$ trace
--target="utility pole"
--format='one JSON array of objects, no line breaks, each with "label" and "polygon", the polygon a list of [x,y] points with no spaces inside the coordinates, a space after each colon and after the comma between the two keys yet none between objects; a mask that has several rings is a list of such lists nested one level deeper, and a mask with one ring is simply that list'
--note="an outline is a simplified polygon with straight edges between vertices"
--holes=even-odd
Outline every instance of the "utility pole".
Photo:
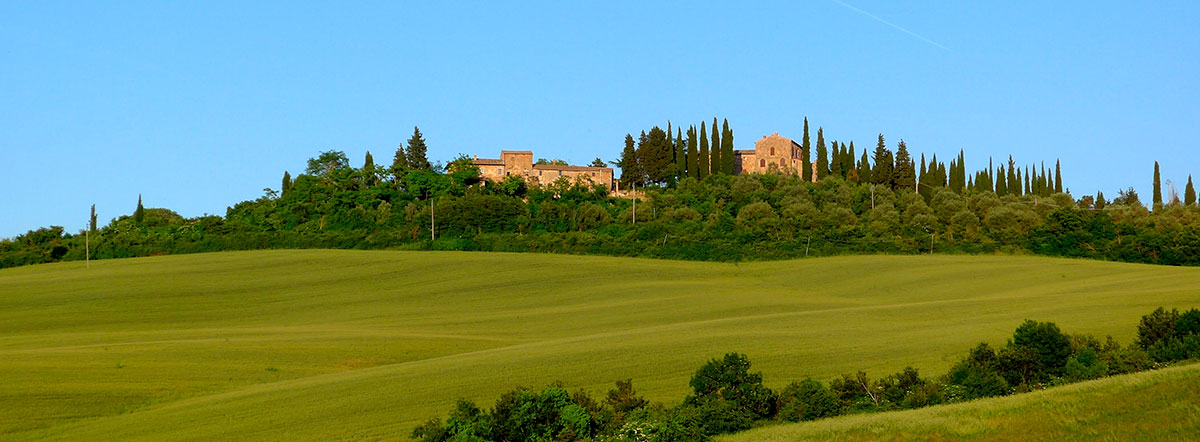
[{"label": "utility pole", "polygon": [[89,225],[85,232],[85,268],[90,268],[90,219],[89,221]]},{"label": "utility pole", "polygon": [[631,196],[633,205],[632,208],[632,224],[636,226],[636,200],[637,202],[636,193],[636,184],[631,185]]},{"label": "utility pole", "polygon": [[933,254],[934,240],[934,236],[935,234],[931,232],[930,248],[930,252],[931,256]]},{"label": "utility pole", "polygon": [[805,254],[806,258],[809,254],[809,251],[811,243],[811,236],[807,238]]},{"label": "utility pole", "polygon": [[430,209],[431,219],[431,241],[435,241],[435,227],[434,208],[433,199],[431,196],[430,200],[430,204],[431,210]]}]

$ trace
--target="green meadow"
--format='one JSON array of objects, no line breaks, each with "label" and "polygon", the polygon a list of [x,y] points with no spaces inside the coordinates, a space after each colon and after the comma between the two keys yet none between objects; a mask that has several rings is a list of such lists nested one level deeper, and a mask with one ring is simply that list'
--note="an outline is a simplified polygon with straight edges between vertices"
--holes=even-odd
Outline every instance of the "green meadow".
[{"label": "green meadow", "polygon": [[1021,440],[1194,440],[1200,432],[1200,363],[1166,369],[1118,376],[1031,393],[914,410],[847,416],[805,423],[766,427],[715,439],[719,442],[784,442],[811,440],[955,440],[959,439],[1004,441]]},{"label": "green meadow", "polygon": [[[519,385],[538,387],[560,380],[569,388],[603,393],[617,380],[632,378],[638,391],[653,400],[677,401],[687,393],[689,376],[706,361],[733,350],[747,355],[772,389],[808,375],[823,380],[860,369],[879,376],[913,365],[924,375],[939,375],[981,340],[999,346],[1024,319],[1055,321],[1066,333],[1090,333],[1130,343],[1140,317],[1158,307],[1200,307],[1200,269],[1037,257],[991,256],[862,256],[735,264],[536,254],[435,252],[288,250],[185,255],[53,264],[0,269],[0,440],[405,440],[415,424],[445,414],[460,396],[489,407],[499,394]],[[1118,394],[1131,383],[1196,375],[1195,367],[1147,373],[1062,388],[1071,395],[1095,391]],[[1019,411],[1040,396],[1031,395],[907,412],[920,419],[980,407]],[[818,423],[839,432],[837,423],[872,418],[857,416]],[[791,426],[760,430],[786,432]]]}]

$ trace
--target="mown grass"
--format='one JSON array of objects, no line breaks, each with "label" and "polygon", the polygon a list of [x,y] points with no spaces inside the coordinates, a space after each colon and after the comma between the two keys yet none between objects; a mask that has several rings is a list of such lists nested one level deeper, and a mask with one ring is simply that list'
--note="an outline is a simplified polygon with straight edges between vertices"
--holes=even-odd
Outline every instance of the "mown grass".
[{"label": "mown grass", "polygon": [[880,376],[911,364],[927,375],[943,372],[971,346],[983,340],[999,346],[1024,319],[1051,320],[1070,333],[1110,334],[1128,343],[1141,316],[1159,306],[1196,306],[1200,269],[1030,257],[992,256],[869,256],[736,264],[528,254],[297,250],[223,253],[101,261],[34,266],[0,270],[0,439],[145,440],[353,440],[404,439],[416,423],[444,414],[456,398],[467,397],[488,406],[500,393],[518,385],[541,386],[556,380],[601,394],[617,379],[633,378],[635,387],[653,400],[674,401],[686,394],[688,377],[705,361],[729,351],[745,352],[773,388],[809,375],[821,379],[861,369]]},{"label": "mown grass", "polygon": [[796,424],[767,427],[718,438],[716,442],[773,442],[815,440],[1004,440],[1194,440],[1200,433],[1200,363],[1166,369],[1125,375],[1024,394],[914,410],[849,416]]}]

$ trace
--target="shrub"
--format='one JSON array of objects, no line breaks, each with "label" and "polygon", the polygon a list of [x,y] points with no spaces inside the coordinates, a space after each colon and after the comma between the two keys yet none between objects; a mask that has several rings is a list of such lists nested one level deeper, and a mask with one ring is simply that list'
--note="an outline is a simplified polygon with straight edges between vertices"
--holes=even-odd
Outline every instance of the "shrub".
[{"label": "shrub", "polygon": [[777,416],[781,419],[793,422],[804,420],[811,420],[838,415],[840,411],[836,399],[828,389],[818,381],[811,379],[806,379],[799,382],[794,382],[785,387],[779,395],[779,410]]}]

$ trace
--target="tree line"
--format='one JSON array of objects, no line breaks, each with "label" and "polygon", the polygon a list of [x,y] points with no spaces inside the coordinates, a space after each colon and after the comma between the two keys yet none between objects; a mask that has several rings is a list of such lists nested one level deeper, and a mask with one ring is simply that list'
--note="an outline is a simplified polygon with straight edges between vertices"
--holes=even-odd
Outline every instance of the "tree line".
[{"label": "tree line", "polygon": [[1141,371],[1200,357],[1200,311],[1194,308],[1182,313],[1161,308],[1141,318],[1135,343],[1123,347],[1110,336],[1102,340],[1087,334],[1064,334],[1055,323],[1028,320],[1018,326],[1005,346],[996,349],[984,342],[974,347],[942,376],[924,377],[911,366],[893,374],[872,379],[865,371],[845,374],[825,382],[810,378],[791,382],[778,392],[766,386],[761,372],[752,372],[747,356],[732,352],[701,365],[688,382],[692,392],[675,406],[653,403],[638,395],[629,379],[619,381],[599,400],[585,391],[570,392],[559,382],[539,391],[520,387],[503,394],[488,411],[466,399],[459,399],[444,421],[436,417],[415,428],[411,437],[424,442],[475,441],[481,442],[530,441],[534,440],[684,442],[706,441],[715,436],[781,422],[808,421],[842,415],[909,409],[1033,391],[1076,382]]},{"label": "tree line", "polygon": [[[824,129],[817,129],[815,166],[816,182],[789,171],[734,175],[709,169],[705,177],[692,176],[690,145],[712,137],[673,136],[667,144],[666,131],[649,130],[640,148],[634,141],[632,159],[669,145],[683,146],[684,163],[674,163],[674,175],[645,168],[663,182],[641,181],[637,203],[586,181],[558,180],[543,188],[512,175],[499,182],[484,181],[465,154],[444,163],[430,163],[423,134],[415,127],[412,136],[396,150],[390,166],[378,166],[369,152],[356,168],[342,151],[321,152],[295,177],[285,171],[279,189],[265,189],[262,197],[230,206],[224,215],[185,218],[167,209],[143,207],[140,198],[134,212],[98,226],[94,209],[87,229],[73,234],[56,225],[0,241],[0,267],[69,260],[100,259],[167,254],[274,248],[388,248],[570,253],[720,261],[775,259],[860,253],[1025,253],[1173,265],[1200,265],[1200,216],[1190,179],[1182,199],[1169,196],[1150,211],[1131,187],[1110,200],[1101,193],[1075,198],[1063,187],[1061,167],[1018,167],[1011,158],[1004,164],[969,173],[961,152],[947,163],[936,157],[914,159],[902,140],[893,153],[880,134],[873,152],[857,152],[853,143],[825,142]],[[717,145],[732,145],[732,133],[719,126]],[[805,135],[800,145],[813,147]]]}]

